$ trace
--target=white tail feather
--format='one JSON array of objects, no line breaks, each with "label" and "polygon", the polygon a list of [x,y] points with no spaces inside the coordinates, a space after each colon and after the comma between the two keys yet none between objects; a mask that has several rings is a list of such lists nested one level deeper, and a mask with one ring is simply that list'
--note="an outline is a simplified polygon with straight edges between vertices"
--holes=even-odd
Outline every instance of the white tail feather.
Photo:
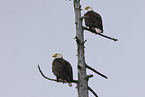
[{"label": "white tail feather", "polygon": [[95,29],[97,33],[103,33],[100,29],[96,28]]}]

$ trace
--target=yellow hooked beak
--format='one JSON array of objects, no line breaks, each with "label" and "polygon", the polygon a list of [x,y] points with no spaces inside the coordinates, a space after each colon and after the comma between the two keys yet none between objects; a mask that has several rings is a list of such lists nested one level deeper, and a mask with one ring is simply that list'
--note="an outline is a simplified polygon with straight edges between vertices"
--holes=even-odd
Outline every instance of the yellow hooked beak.
[{"label": "yellow hooked beak", "polygon": [[88,6],[84,8],[86,9],[84,10],[88,10],[89,6]]},{"label": "yellow hooked beak", "polygon": [[53,55],[52,56],[52,57],[56,57],[56,54],[55,54]]}]

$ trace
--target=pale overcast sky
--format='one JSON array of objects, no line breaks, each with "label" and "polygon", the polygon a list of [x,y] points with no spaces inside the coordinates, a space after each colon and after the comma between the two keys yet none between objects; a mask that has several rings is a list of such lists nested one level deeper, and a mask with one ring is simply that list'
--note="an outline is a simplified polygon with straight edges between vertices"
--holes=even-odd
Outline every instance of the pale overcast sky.
[{"label": "pale overcast sky", "polygon": [[[0,0],[0,57],[1,61],[0,62],[1,66],[0,71],[0,97],[77,97],[77,91],[75,83],[71,89],[67,84],[63,84],[50,81],[47,80],[42,77],[39,72],[37,66],[39,64],[44,74],[51,78],[55,78],[51,70],[51,64],[53,60],[52,55],[56,52],[61,52],[66,60],[68,60],[72,65],[73,69],[74,79],[77,79],[77,51],[76,42],[73,38],[75,37],[75,30],[74,17],[73,2],[64,0]],[[99,76],[88,70],[87,69],[87,74],[92,74],[95,76],[89,80],[89,86],[101,97],[145,97],[145,37],[144,39],[145,33],[145,0],[81,0],[82,8],[83,9],[88,5],[92,6],[94,10],[102,16],[103,20],[104,30],[104,34],[113,37],[120,39],[116,42],[112,41],[91,33],[87,31],[84,32],[85,38],[87,41],[85,45],[85,49],[86,63],[95,68],[109,77],[109,79],[107,80]],[[90,97],[94,97],[91,92],[89,92]],[[82,9],[82,16],[86,12]]]}]

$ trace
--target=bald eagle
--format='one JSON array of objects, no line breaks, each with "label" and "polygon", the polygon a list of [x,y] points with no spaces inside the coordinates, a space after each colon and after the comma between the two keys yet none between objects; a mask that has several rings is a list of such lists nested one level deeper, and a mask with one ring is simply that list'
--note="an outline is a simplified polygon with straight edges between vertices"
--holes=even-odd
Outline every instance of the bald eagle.
[{"label": "bald eagle", "polygon": [[84,10],[88,10],[87,11],[84,15],[85,25],[89,27],[90,29],[96,31],[98,33],[103,33],[103,28],[102,19],[100,15],[98,13],[94,12],[92,7],[88,6],[84,8],[86,9]]},{"label": "bald eagle", "polygon": [[64,59],[63,58],[62,54],[58,53],[56,53],[53,55],[51,56],[55,58],[52,63],[52,71],[56,77],[57,79],[58,80],[68,83],[70,87],[72,86],[71,82],[73,81],[73,73],[72,68],[69,62]]}]

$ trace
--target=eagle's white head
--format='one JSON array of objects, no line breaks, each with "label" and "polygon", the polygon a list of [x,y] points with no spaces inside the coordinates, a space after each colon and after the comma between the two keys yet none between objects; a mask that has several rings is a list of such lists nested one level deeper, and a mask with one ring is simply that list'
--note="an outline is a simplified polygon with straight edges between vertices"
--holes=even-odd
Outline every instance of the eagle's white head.
[{"label": "eagle's white head", "polygon": [[52,55],[52,57],[57,58],[63,58],[63,55],[60,53],[56,53]]},{"label": "eagle's white head", "polygon": [[85,6],[85,10],[90,11],[94,10],[93,9],[91,6],[87,6],[86,8]]}]

